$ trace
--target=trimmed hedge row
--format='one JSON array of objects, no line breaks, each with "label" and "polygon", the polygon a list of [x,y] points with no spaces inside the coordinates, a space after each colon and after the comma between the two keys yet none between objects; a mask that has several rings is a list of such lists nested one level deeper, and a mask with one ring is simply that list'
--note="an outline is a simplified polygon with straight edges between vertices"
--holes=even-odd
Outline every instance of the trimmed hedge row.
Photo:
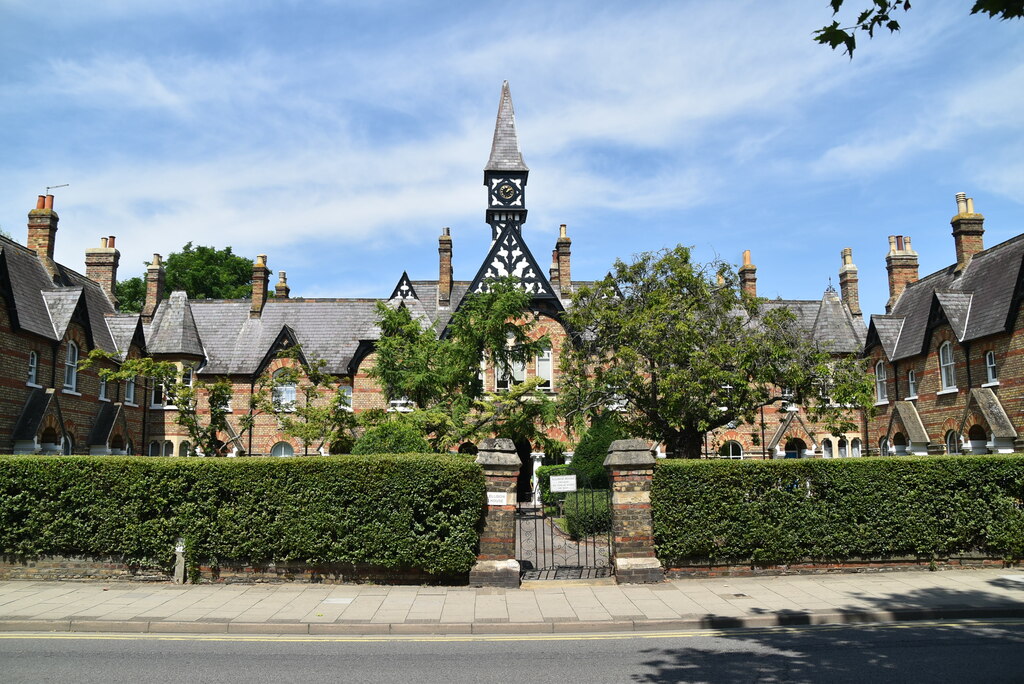
[{"label": "trimmed hedge row", "polygon": [[568,493],[564,502],[563,511],[566,522],[566,530],[572,539],[576,540],[593,535],[607,533],[612,529],[612,513],[607,490],[591,490],[587,489]]},{"label": "trimmed hedge row", "polygon": [[749,563],[762,564],[894,557],[941,558],[972,552],[1013,560],[1024,558],[1024,456],[947,456],[857,459],[853,460],[745,461],[662,461],[657,464],[652,485],[652,510],[658,556],[669,566],[706,563]]},{"label": "trimmed hedge row", "polygon": [[356,563],[392,568],[417,568],[432,574],[466,572],[473,566],[486,494],[481,467],[461,457],[440,455],[395,455],[267,459],[194,459],[129,457],[39,456],[0,457],[0,553],[27,559],[47,554],[117,556],[129,562],[172,568],[176,538],[184,538],[190,564],[228,562],[260,563],[289,561],[311,564]]}]

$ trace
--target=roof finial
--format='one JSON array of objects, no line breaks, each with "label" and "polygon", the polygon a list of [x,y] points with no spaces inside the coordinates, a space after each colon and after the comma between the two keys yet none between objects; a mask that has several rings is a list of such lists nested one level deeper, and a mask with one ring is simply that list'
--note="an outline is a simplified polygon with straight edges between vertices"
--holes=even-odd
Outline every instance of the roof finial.
[{"label": "roof finial", "polygon": [[519,147],[515,122],[515,115],[507,79],[503,84],[490,155],[485,171],[529,171],[524,162]]}]

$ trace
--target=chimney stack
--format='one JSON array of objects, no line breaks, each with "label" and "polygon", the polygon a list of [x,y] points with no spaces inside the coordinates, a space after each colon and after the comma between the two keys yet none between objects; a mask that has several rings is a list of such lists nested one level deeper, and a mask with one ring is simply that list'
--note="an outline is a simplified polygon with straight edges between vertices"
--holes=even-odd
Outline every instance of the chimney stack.
[{"label": "chimney stack", "polygon": [[910,284],[918,280],[918,255],[912,248],[910,236],[888,236],[890,248],[886,258],[890,296],[886,306],[886,314],[891,313],[904,289]]},{"label": "chimney stack", "polygon": [[250,318],[259,318],[266,303],[268,297],[268,293],[270,270],[267,266],[267,255],[261,253],[254,262],[253,269]]},{"label": "chimney stack", "polygon": [[141,313],[142,319],[145,323],[150,323],[154,316],[162,299],[165,286],[165,272],[161,255],[154,253],[152,261],[147,269],[145,302]]},{"label": "chimney stack", "polygon": [[279,271],[279,280],[275,287],[275,298],[280,298],[285,299],[289,298],[290,292],[290,288],[287,283],[286,271]]},{"label": "chimney stack", "polygon": [[951,219],[952,233],[954,238],[957,264],[954,272],[958,275],[968,266],[974,255],[983,250],[984,216],[974,212],[973,198],[967,198],[965,193],[961,192],[956,194],[957,209],[959,213]]},{"label": "chimney stack", "polygon": [[28,215],[28,233],[27,246],[35,251],[39,257],[44,258],[52,263],[54,254],[55,238],[58,226],[59,217],[53,209],[54,195],[38,195],[36,208],[30,211]]},{"label": "chimney stack", "polygon": [[567,235],[567,228],[566,224],[561,224],[559,237],[556,242],[555,253],[557,257],[558,281],[561,296],[564,298],[570,297],[572,293],[571,272],[570,262],[571,260],[571,240]]},{"label": "chimney stack", "polygon": [[552,257],[549,269],[549,282],[554,283],[559,282],[558,253],[556,248],[552,252]]},{"label": "chimney stack", "polygon": [[846,304],[852,315],[859,317],[863,316],[859,301],[859,284],[858,269],[852,261],[852,248],[846,247],[841,252],[842,265],[839,272],[839,278],[842,301]]},{"label": "chimney stack", "polygon": [[751,251],[746,249],[743,253],[743,263],[738,272],[740,282],[741,292],[752,297],[757,297],[756,280],[756,266],[751,263]]},{"label": "chimney stack", "polygon": [[451,302],[451,296],[453,276],[452,259],[452,240],[449,227],[444,227],[440,237],[438,250],[439,256],[438,307],[449,307]]},{"label": "chimney stack", "polygon": [[87,248],[85,254],[86,276],[101,286],[116,309],[118,305],[116,294],[117,275],[120,253],[115,247],[115,236],[101,237],[100,248]]}]

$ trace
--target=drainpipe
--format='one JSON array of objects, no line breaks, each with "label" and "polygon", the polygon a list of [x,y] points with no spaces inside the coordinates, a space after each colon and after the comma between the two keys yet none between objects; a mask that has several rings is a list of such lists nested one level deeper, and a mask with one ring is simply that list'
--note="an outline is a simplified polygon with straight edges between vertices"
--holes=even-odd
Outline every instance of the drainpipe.
[{"label": "drainpipe", "polygon": [[969,391],[972,386],[972,377],[970,361],[970,342],[964,342],[960,344],[964,350],[965,356],[965,362],[967,373],[967,387]]}]

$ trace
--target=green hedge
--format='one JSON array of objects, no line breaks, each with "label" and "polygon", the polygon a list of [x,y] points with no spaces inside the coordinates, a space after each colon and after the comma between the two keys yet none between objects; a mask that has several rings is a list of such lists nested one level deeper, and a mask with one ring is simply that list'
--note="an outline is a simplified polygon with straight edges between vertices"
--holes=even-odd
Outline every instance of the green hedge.
[{"label": "green hedge", "polygon": [[611,530],[612,522],[612,515],[608,495],[608,490],[581,490],[567,494],[565,500],[563,510],[566,523],[566,531],[573,539],[577,540],[590,535],[606,533]]},{"label": "green hedge", "polygon": [[175,458],[26,456],[0,457],[0,553],[26,558],[52,554],[111,555],[168,569],[173,565],[175,539],[185,538],[190,563],[291,561],[312,564],[355,563],[394,568],[415,568],[431,573],[461,573],[473,566],[485,496],[481,467],[460,457],[440,455],[393,455],[270,459],[181,459]]},{"label": "green hedge", "polygon": [[652,485],[652,509],[658,555],[667,565],[710,562],[771,564],[801,561],[834,561],[859,558],[911,557],[927,559],[974,552],[1009,559],[1024,558],[1024,456],[943,457],[773,461],[659,461]]}]

